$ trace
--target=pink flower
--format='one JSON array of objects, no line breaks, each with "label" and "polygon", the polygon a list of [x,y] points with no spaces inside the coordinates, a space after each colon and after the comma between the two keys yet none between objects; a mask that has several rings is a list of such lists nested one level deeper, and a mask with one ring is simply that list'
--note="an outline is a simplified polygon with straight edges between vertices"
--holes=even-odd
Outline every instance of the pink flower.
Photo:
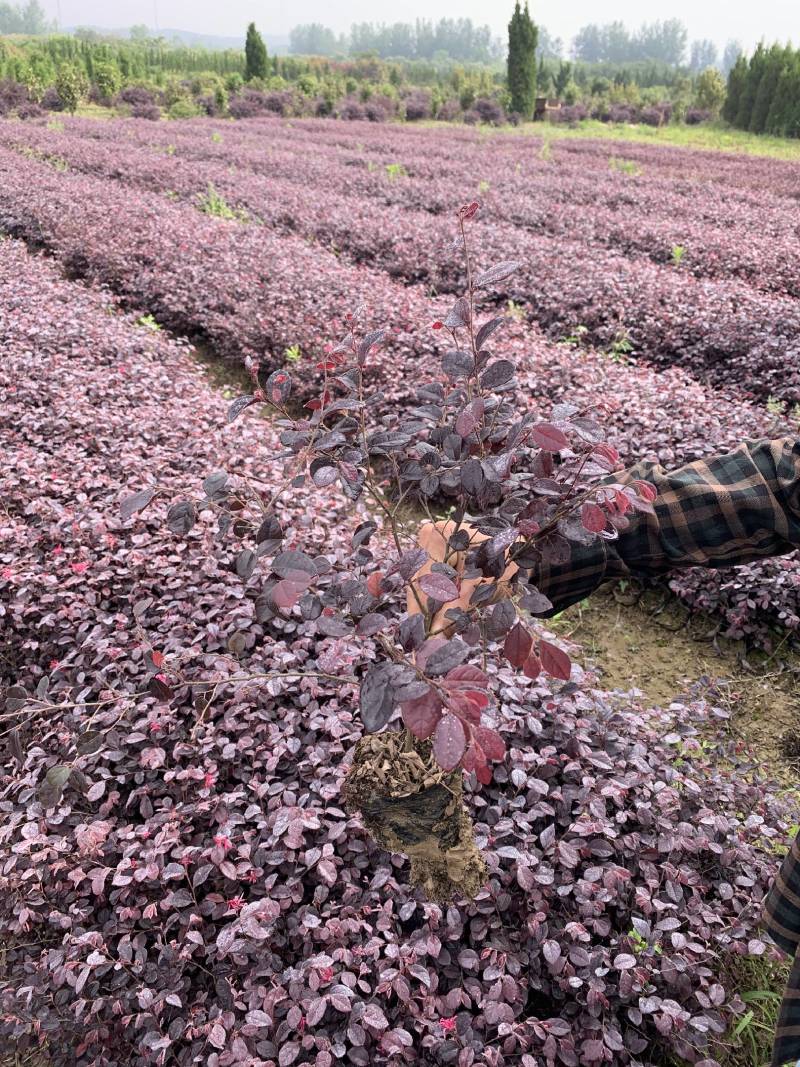
[{"label": "pink flower", "polygon": [[446,1033],[452,1032],[454,1030],[456,1023],[455,1017],[450,1017],[448,1018],[441,1018],[439,1021],[442,1028]]},{"label": "pink flower", "polygon": [[220,847],[226,852],[230,850],[233,846],[229,838],[225,835],[216,835],[214,838],[214,842],[215,846]]},{"label": "pink flower", "polygon": [[235,896],[226,901],[228,909],[237,912],[243,908],[245,904],[244,898],[239,896]]},{"label": "pink flower", "polygon": [[71,566],[72,571],[77,575],[82,574],[89,568],[89,561],[79,561],[81,562],[72,563]]}]

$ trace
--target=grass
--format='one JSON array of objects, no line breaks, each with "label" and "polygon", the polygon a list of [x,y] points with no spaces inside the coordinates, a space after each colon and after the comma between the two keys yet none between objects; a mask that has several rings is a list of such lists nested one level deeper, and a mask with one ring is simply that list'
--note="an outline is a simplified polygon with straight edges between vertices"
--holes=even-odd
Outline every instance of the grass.
[{"label": "grass", "polygon": [[599,139],[620,142],[643,143],[672,146],[698,150],[710,150],[795,161],[800,161],[800,140],[786,139],[763,135],[757,135],[731,128],[720,122],[695,126],[671,125],[659,128],[643,125],[602,123],[595,120],[587,120],[574,127],[549,124],[527,124],[521,128],[505,127],[502,132],[541,137],[544,144],[566,139]]},{"label": "grass", "polygon": [[747,1007],[725,1039],[723,1048],[713,1050],[722,1067],[769,1067],[772,1047],[782,997],[789,971],[789,963],[776,963],[764,957],[729,957],[726,985],[738,990]]}]

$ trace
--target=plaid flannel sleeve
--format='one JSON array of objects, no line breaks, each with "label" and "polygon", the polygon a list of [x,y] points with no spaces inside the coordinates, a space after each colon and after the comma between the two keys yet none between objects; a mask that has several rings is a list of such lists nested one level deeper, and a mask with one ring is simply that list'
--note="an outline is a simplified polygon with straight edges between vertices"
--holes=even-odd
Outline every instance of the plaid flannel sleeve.
[{"label": "plaid flannel sleeve", "polygon": [[[652,481],[658,491],[654,515],[638,514],[618,540],[576,549],[569,564],[542,568],[538,584],[558,611],[588,595],[606,579],[660,575],[674,568],[695,566],[726,567],[787,553],[800,546],[800,438],[769,441],[748,441],[729,454],[691,463],[670,473],[655,464],[643,463],[613,479],[623,483],[637,479]],[[764,904],[764,925],[774,942],[794,959],[780,1011],[773,1048],[772,1067],[800,1060],[800,834],[786,857]]]},{"label": "plaid flannel sleeve", "polygon": [[541,564],[536,585],[553,602],[553,614],[591,594],[604,581],[628,577],[658,576],[676,568],[699,566],[721,568],[788,553],[800,546],[800,439],[785,438],[773,441],[747,441],[731,453],[693,462],[671,472],[653,463],[642,463],[610,479],[624,484],[638,479],[653,483],[659,493],[654,505],[655,514],[637,513],[617,541],[598,541],[589,546],[575,546],[568,564]]}]

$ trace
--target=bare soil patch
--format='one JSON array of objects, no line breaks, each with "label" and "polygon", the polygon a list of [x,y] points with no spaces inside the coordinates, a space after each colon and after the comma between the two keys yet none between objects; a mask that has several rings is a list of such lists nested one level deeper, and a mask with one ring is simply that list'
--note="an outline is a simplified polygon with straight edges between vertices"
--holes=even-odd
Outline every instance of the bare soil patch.
[{"label": "bare soil patch", "polygon": [[720,695],[720,703],[732,712],[731,728],[735,736],[748,743],[768,774],[794,784],[800,759],[800,655],[781,653],[773,658],[749,653],[742,643],[714,640],[708,621],[687,618],[687,613],[661,591],[634,596],[606,588],[590,599],[565,611],[552,624],[555,631],[582,646],[577,658],[585,668],[595,670],[603,685],[610,689],[640,689],[649,705],[665,706],[705,680],[713,680]]}]

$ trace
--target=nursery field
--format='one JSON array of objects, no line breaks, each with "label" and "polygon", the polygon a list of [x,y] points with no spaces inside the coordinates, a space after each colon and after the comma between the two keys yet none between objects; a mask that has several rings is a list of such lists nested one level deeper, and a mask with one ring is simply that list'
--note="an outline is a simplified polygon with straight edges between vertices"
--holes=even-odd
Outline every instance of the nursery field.
[{"label": "nursery field", "polygon": [[[388,527],[355,491],[355,459],[339,452],[281,499],[267,532],[248,540],[236,499],[216,531],[212,513],[235,484],[267,502],[285,481],[293,435],[260,401],[230,424],[227,410],[257,364],[270,378],[267,399],[292,376],[291,418],[323,406],[348,314],[387,335],[363,352],[373,399],[356,401],[363,435],[383,431],[387,457],[403,426],[430,418],[454,365],[446,328],[468,279],[454,239],[460,205],[479,202],[468,232],[479,269],[514,261],[481,296],[477,314],[506,316],[490,343],[502,400],[551,427],[592,412],[619,467],[650,459],[670,466],[732,448],[745,438],[800,435],[800,162],[675,147],[324,121],[0,122],[0,679],[4,775],[0,781],[0,1050],[66,1067],[166,1064],[445,1064],[496,1067],[759,1063],[769,1046],[745,995],[780,972],[779,954],[759,928],[761,906],[798,822],[797,795],[785,787],[786,766],[769,766],[731,731],[728,690],[710,678],[650,697],[642,663],[612,671],[607,689],[568,639],[581,640],[581,625],[545,624],[551,665],[541,673],[499,665],[486,678],[492,733],[506,749],[487,778],[464,773],[464,797],[488,874],[475,896],[435,903],[410,878],[408,860],[379,846],[340,796],[362,725],[357,684],[385,641],[374,582],[356,630],[315,609],[296,570],[303,552],[317,578],[342,565],[358,523],[378,526],[372,546],[355,538],[366,570],[394,552]],[[800,560],[790,556],[736,568],[665,573],[654,591],[764,670],[792,669],[800,630]],[[281,611],[264,548],[280,539],[295,563],[276,567]],[[447,479],[427,476],[432,514],[448,512]]]}]

